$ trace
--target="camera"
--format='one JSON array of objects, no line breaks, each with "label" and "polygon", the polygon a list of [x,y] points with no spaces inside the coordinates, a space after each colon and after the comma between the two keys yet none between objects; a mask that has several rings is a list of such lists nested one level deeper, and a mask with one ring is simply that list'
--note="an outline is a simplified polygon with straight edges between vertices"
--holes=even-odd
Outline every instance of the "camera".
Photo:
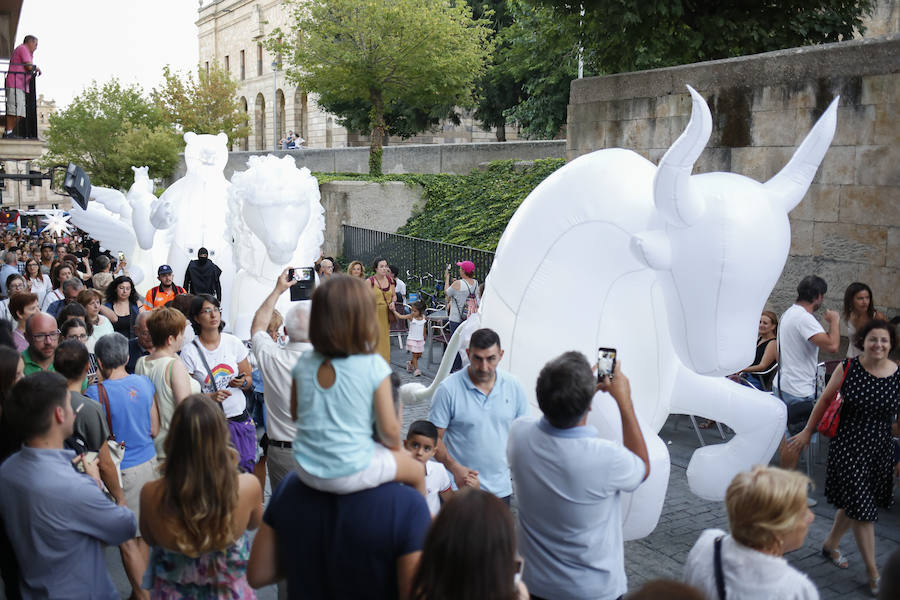
[{"label": "camera", "polygon": [[316,285],[315,267],[303,267],[301,268],[292,268],[288,269],[288,279],[298,282],[290,288],[290,301],[310,300]]}]

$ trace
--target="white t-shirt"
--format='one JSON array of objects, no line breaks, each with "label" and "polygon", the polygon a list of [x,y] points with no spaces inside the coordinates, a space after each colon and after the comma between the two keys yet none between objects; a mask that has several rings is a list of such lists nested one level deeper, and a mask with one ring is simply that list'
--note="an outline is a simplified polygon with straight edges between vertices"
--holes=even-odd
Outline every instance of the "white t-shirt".
[{"label": "white t-shirt", "polygon": [[395,277],[395,292],[401,295],[406,296],[407,289],[406,284],[401,280]]},{"label": "white t-shirt", "polygon": [[449,475],[444,465],[433,460],[425,462],[426,472],[425,484],[426,488],[426,499],[431,515],[436,516],[440,509],[440,499],[439,494],[451,489],[451,484]]},{"label": "white t-shirt", "polygon": [[312,349],[312,344],[305,342],[290,342],[283,349],[272,339],[266,331],[257,331],[252,338],[252,350],[263,380],[265,392],[266,426],[269,439],[282,442],[292,442],[297,431],[290,414],[290,396],[293,368],[302,354]]},{"label": "white t-shirt", "polygon": [[[227,333],[221,333],[219,346],[213,351],[207,350],[199,340],[195,343],[184,345],[181,352],[181,358],[185,364],[189,375],[199,382],[204,393],[225,389],[229,391],[230,395],[222,404],[225,412],[225,416],[230,418],[242,414],[246,407],[246,400],[242,391],[234,387],[228,387],[228,383],[238,374],[238,363],[247,358],[249,352],[245,345],[236,337]],[[208,372],[198,351],[198,346],[202,351],[214,379],[214,385],[210,383]]]},{"label": "white t-shirt", "polygon": [[778,327],[777,342],[779,346],[779,370],[772,388],[778,390],[779,384],[782,391],[792,395],[805,398],[815,396],[815,381],[818,356],[818,346],[809,341],[812,336],[825,331],[816,318],[800,305],[794,303],[782,316]]},{"label": "white t-shirt", "polygon": [[724,534],[721,550],[722,567],[726,591],[728,600],[819,600],[818,590],[807,576],[793,568],[784,558],[766,554],[740,544],[722,530],[710,529],[704,531],[690,552],[684,567],[684,581],[702,591],[707,598],[718,598],[714,568],[714,539]]},{"label": "white t-shirt", "polygon": [[93,353],[97,340],[106,335],[114,332],[114,328],[111,322],[108,318],[101,314],[102,315],[98,315],[98,324],[94,326],[92,334],[86,341],[86,345],[90,353]]},{"label": "white t-shirt", "polygon": [[413,319],[409,320],[408,340],[413,341],[424,341],[425,337],[425,327],[426,321],[423,317],[419,319]]}]

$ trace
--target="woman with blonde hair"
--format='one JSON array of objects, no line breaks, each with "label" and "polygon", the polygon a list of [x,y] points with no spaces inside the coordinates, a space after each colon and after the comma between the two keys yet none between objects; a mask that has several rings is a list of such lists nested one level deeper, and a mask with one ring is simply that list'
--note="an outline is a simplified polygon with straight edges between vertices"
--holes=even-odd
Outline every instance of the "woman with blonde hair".
[{"label": "woman with blonde hair", "polygon": [[153,350],[149,355],[139,358],[134,373],[147,376],[155,385],[155,399],[160,415],[160,430],[154,441],[158,457],[164,458],[165,441],[176,405],[192,394],[198,394],[201,390],[199,382],[189,376],[186,366],[178,356],[183,344],[186,319],[180,312],[172,308],[158,307],[151,311],[146,323],[153,345]]},{"label": "woman with blonde hair", "polygon": [[359,260],[354,260],[348,265],[346,273],[348,275],[362,279],[365,279],[365,270],[363,265]]},{"label": "woman with blonde hair", "polygon": [[165,444],[166,460],[162,467],[162,477],[146,484],[141,493],[140,525],[146,540],[154,547],[148,567],[152,598],[256,598],[246,579],[246,566],[250,551],[247,531],[258,528],[263,514],[263,492],[255,475],[238,473],[238,454],[229,443],[229,430],[217,404],[205,396],[196,394],[184,399],[175,409]]},{"label": "woman with blonde hair", "polygon": [[802,546],[814,517],[807,505],[807,493],[811,480],[801,473],[765,466],[756,466],[749,472],[739,473],[731,482],[726,492],[725,502],[729,520],[730,534],[718,529],[705,530],[689,553],[684,569],[685,582],[702,590],[708,600],[716,600],[726,597],[730,600],[765,598],[772,599],[819,599],[816,587],[807,577],[788,564],[783,555]]}]

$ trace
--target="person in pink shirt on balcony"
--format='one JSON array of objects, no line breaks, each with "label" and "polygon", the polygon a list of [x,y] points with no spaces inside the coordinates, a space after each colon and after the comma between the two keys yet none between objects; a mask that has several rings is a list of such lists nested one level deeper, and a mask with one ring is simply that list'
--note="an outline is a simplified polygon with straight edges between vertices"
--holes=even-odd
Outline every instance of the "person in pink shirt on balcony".
[{"label": "person in pink shirt on balcony", "polygon": [[26,95],[30,90],[29,82],[31,78],[31,73],[40,74],[41,72],[33,62],[33,55],[38,45],[38,39],[31,35],[26,35],[22,44],[15,48],[10,61],[5,83],[6,93],[6,126],[3,138],[12,137],[18,120],[26,115]]}]

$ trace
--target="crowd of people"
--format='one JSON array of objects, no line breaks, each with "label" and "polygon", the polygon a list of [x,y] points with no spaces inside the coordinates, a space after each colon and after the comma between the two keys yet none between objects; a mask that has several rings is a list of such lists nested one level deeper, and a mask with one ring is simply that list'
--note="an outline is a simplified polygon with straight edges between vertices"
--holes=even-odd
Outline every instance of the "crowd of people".
[{"label": "crowd of people", "polygon": [[[254,314],[249,342],[226,332],[217,268],[202,248],[179,288],[169,265],[158,266],[159,283],[140,298],[122,256],[111,256],[86,237],[61,240],[14,231],[0,236],[4,248],[0,308],[0,460],[0,565],[7,598],[116,598],[101,547],[118,546],[134,598],[252,598],[259,587],[275,584],[289,598],[540,599],[622,598],[627,591],[622,526],[622,494],[636,490],[650,474],[650,460],[621,361],[601,379],[584,355],[570,351],[546,363],[535,384],[541,416],[530,416],[526,392],[514,376],[498,368],[504,352],[500,335],[485,327],[472,333],[463,362],[436,388],[428,416],[403,431],[398,378],[390,366],[389,330],[396,319],[408,322],[409,371],[417,375],[425,332],[423,303],[405,304],[406,288],[386,259],[376,259],[369,270],[354,260],[342,275],[337,260],[322,257],[312,302],[293,302],[283,316],[275,306],[296,282],[287,268]],[[830,444],[824,495],[837,510],[822,556],[840,569],[850,566],[838,543],[852,528],[873,593],[896,594],[898,570],[875,565],[874,528],[879,508],[891,506],[900,459],[894,436],[900,435],[900,374],[888,354],[896,345],[894,326],[875,311],[871,288],[855,283],[847,289],[844,313],[854,346],[817,398],[814,390],[818,350],[838,351],[840,314],[826,310],[827,332],[814,316],[828,290],[823,280],[811,275],[799,284],[797,302],[780,317],[768,311],[761,316],[755,360],[735,378],[774,393],[789,406],[780,467],[759,466],[734,478],[726,493],[729,530],[706,529],[686,558],[683,582],[649,583],[629,598],[671,598],[818,598],[813,582],[783,559],[785,554],[802,546],[814,516],[808,506],[809,478],[795,470],[796,458],[812,437],[838,390],[842,394],[841,422]],[[482,291],[470,261],[460,261],[454,281],[448,264],[444,288],[451,331],[478,309]],[[620,412],[622,443],[606,440],[586,421],[596,393],[607,394]]]}]

